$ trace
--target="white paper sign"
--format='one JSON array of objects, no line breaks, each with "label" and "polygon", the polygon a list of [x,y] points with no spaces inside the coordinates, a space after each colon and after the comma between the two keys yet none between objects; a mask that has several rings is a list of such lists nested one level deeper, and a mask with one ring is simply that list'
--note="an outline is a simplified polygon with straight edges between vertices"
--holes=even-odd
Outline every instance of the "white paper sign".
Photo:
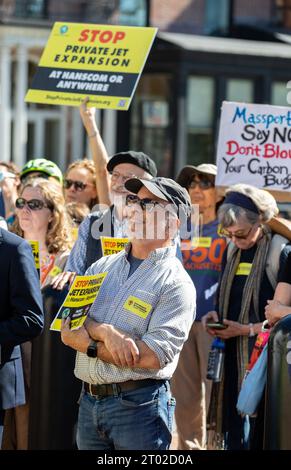
[{"label": "white paper sign", "polygon": [[229,102],[223,102],[218,143],[217,156],[218,173],[216,179],[217,186],[229,186],[239,183],[246,183],[264,189],[280,191],[290,191],[291,185],[291,108],[267,105]]}]

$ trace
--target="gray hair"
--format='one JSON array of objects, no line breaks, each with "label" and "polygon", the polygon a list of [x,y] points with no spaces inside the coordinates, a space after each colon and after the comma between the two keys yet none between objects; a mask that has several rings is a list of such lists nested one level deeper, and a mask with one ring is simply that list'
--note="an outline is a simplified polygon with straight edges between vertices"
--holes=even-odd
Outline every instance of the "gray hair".
[{"label": "gray hair", "polygon": [[223,204],[218,211],[218,218],[219,222],[223,228],[229,227],[238,223],[240,219],[244,219],[247,222],[253,225],[257,223],[260,219],[260,215],[255,213],[236,205],[232,204]]},{"label": "gray hair", "polygon": [[226,191],[226,195],[230,192],[236,192],[244,195],[250,198],[256,206],[258,208],[259,214],[256,213],[233,204],[222,204],[218,212],[218,217],[219,221],[223,227],[228,227],[237,223],[239,219],[243,218],[252,225],[260,221],[265,224],[278,214],[279,210],[276,201],[272,195],[266,191],[246,184],[235,184]]}]

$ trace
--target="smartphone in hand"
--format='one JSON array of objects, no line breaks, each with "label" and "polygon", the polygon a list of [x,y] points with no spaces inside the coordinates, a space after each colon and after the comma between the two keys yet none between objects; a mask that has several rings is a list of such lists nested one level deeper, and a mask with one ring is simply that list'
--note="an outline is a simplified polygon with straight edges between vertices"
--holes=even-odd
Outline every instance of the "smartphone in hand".
[{"label": "smartphone in hand", "polygon": [[225,329],[229,326],[224,324],[223,323],[217,322],[207,322],[206,325],[207,328],[221,330]]}]

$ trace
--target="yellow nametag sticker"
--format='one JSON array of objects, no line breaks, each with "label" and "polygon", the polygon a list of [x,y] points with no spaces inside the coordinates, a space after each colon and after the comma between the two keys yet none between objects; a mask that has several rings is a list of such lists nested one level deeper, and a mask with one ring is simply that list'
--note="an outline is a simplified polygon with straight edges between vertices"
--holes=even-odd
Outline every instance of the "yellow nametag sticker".
[{"label": "yellow nametag sticker", "polygon": [[142,300],[138,298],[130,295],[124,304],[124,308],[137,315],[145,319],[148,315],[152,309],[152,305],[143,301]]},{"label": "yellow nametag sticker", "polygon": [[240,263],[238,266],[237,270],[236,275],[241,275],[248,276],[250,273],[252,267],[252,263]]},{"label": "yellow nametag sticker", "polygon": [[210,237],[193,237],[192,240],[192,246],[195,247],[201,247],[208,248],[211,246],[212,238]]},{"label": "yellow nametag sticker", "polygon": [[61,268],[57,266],[54,266],[49,273],[50,276],[54,277],[60,273],[62,272]]}]

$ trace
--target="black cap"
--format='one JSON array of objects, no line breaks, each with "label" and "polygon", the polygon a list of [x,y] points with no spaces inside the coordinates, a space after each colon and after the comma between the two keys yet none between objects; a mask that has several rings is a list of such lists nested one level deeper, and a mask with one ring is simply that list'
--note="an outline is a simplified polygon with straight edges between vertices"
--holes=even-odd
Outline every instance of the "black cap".
[{"label": "black cap", "polygon": [[127,190],[135,194],[137,194],[143,186],[147,188],[151,193],[160,198],[175,205],[178,210],[182,209],[184,213],[188,216],[191,212],[191,202],[190,197],[186,189],[179,185],[178,183],[171,179],[162,177],[155,177],[154,179],[148,180],[134,178],[130,179],[125,182],[125,186]]},{"label": "black cap", "polygon": [[118,153],[112,156],[107,165],[107,171],[112,172],[115,166],[124,163],[130,163],[139,167],[147,172],[154,177],[157,175],[157,168],[155,162],[147,155],[142,152],[140,152],[129,150],[130,151],[122,152]]}]

